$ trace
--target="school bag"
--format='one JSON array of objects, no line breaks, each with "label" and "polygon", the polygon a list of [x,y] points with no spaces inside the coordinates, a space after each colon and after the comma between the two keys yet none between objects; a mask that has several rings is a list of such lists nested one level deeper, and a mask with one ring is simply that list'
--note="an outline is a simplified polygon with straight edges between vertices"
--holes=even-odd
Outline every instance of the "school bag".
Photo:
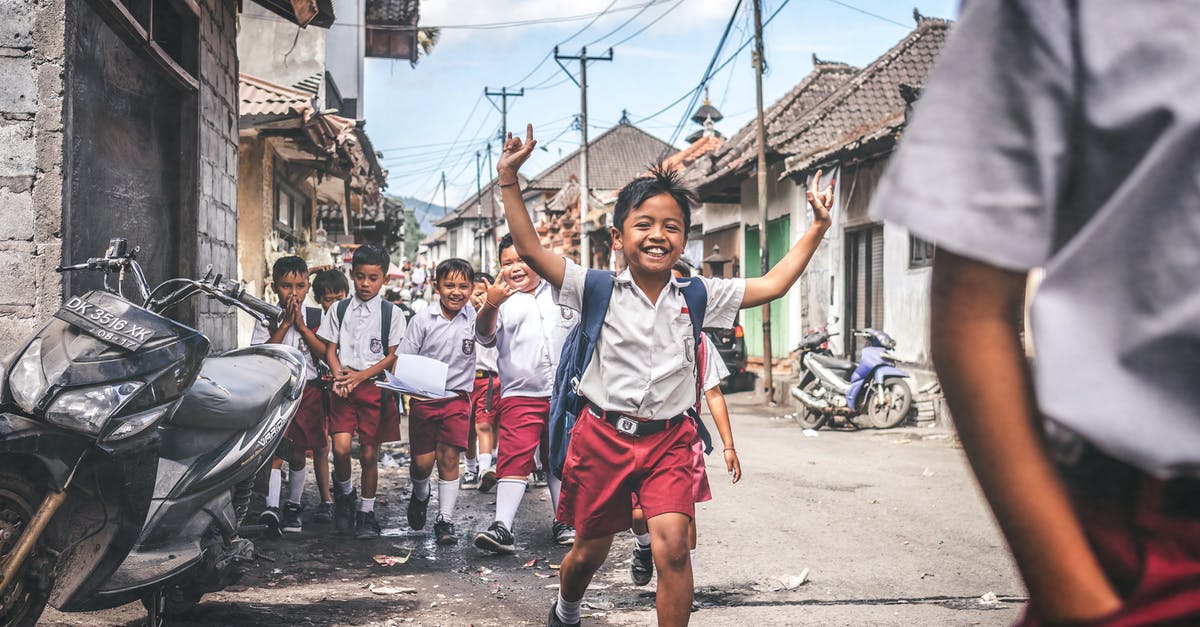
[{"label": "school bag", "polygon": [[[390,342],[390,329],[394,305],[386,300],[381,299],[380,319],[381,323],[381,339],[384,355],[386,356]],[[335,306],[335,312],[339,326],[339,335],[342,328],[345,316],[353,297],[349,297],[338,302]]]},{"label": "school bag", "polygon": [[[583,408],[584,400],[578,393],[579,383],[593,355],[608,309],[613,289],[615,274],[609,271],[591,269],[586,271],[582,301],[582,320],[569,333],[564,343],[553,386],[549,419],[549,461],[553,475],[561,479],[572,428]],[[700,343],[704,313],[707,306],[707,292],[702,282],[697,279],[687,279],[682,291],[692,324],[693,344],[697,352],[696,364],[700,364]],[[702,370],[697,373],[697,404],[692,408],[698,433],[705,445],[705,453],[712,452],[711,437],[699,415],[699,400],[703,383]]]}]

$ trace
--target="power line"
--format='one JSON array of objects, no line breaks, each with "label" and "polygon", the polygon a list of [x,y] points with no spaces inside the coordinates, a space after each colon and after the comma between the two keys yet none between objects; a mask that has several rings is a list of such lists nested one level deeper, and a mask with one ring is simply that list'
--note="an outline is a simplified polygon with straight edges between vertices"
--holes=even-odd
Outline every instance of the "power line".
[{"label": "power line", "polygon": [[651,0],[647,2],[608,9],[603,11],[574,15],[543,18],[535,18],[523,20],[515,20],[503,22],[472,24],[458,24],[427,26],[421,28],[456,29],[489,30],[559,23],[595,18],[610,12],[614,13],[640,9],[662,0]]},{"label": "power line", "polygon": [[828,1],[849,9],[878,19],[903,28],[909,30],[910,26],[906,24],[896,21],[881,15],[876,14],[843,1],[839,0],[828,0]]},{"label": "power line", "polygon": [[667,10],[635,32],[612,45],[612,47],[617,47],[636,37],[672,12],[682,4],[685,0],[678,0],[674,5],[670,6]]},{"label": "power line", "polygon": [[713,73],[713,68],[718,60],[742,5],[742,0],[738,0],[724,30],[711,59],[700,82],[693,92],[692,99],[671,137],[667,144],[674,145],[680,132],[686,123],[688,117],[694,107],[702,89],[710,79]]},{"label": "power line", "polygon": [[591,42],[585,44],[585,47],[589,46],[593,46],[597,43],[613,35],[638,18],[656,2],[650,2],[631,16],[630,18],[623,22],[614,29]]}]

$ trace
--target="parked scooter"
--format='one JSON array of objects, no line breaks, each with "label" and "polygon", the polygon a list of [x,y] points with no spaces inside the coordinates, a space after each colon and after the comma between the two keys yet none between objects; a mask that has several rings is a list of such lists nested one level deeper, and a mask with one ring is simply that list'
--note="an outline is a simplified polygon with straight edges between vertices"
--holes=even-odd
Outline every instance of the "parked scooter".
[{"label": "parked scooter", "polygon": [[817,429],[835,418],[841,418],[857,426],[871,426],[882,429],[896,426],[906,418],[912,405],[913,396],[910,387],[905,380],[909,375],[895,366],[895,359],[886,352],[895,347],[895,340],[883,331],[869,328],[854,332],[855,337],[866,338],[868,345],[862,349],[859,363],[833,356],[826,346],[829,338],[836,334],[821,328],[807,334],[795,351],[800,380],[790,393],[798,402],[799,421],[806,428]]},{"label": "parked scooter", "polygon": [[[14,355],[0,377],[0,625],[34,625],[47,603],[67,612],[105,609],[140,599],[149,611],[151,625],[162,624],[164,611],[182,608],[237,581],[241,564],[253,558],[253,544],[237,535],[248,508],[254,476],[268,460],[297,409],[305,381],[305,363],[298,351],[277,345],[261,345],[208,358],[210,342],[202,333],[167,317],[172,308],[198,295],[244,310],[261,321],[278,319],[282,310],[244,292],[240,284],[209,273],[202,279],[169,279],[151,290],[126,240],[113,239],[104,257],[57,270],[103,272],[105,288],[72,298]],[[131,276],[139,291],[137,299],[123,295],[124,282]],[[118,278],[115,290],[108,283],[112,274]]]}]

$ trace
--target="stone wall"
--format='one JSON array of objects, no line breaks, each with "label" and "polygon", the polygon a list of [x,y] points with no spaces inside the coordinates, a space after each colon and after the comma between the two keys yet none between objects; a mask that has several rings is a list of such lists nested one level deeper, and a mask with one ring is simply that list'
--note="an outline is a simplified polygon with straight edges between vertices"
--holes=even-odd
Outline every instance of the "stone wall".
[{"label": "stone wall", "polygon": [[0,86],[0,165],[0,274],[5,278],[0,283],[0,356],[8,356],[39,323],[56,310],[61,301],[61,281],[53,269],[61,257],[64,44],[66,31],[65,0],[6,0],[0,3]]}]

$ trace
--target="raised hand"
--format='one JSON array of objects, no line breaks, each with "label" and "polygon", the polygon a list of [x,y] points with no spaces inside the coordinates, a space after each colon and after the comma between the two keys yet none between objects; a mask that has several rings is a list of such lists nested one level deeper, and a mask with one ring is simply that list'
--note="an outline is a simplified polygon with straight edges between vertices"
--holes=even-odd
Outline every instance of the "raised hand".
[{"label": "raised hand", "polygon": [[507,284],[505,279],[502,274],[495,283],[489,284],[485,298],[488,303],[497,308],[511,297],[517,290]]},{"label": "raised hand", "polygon": [[516,182],[516,175],[519,169],[528,159],[537,143],[533,136],[532,124],[527,124],[526,137],[524,142],[510,132],[504,144],[502,154],[497,163],[497,170],[500,184],[505,184]]},{"label": "raised hand", "polygon": [[830,212],[833,206],[833,188],[836,181],[831,180],[828,186],[823,191],[819,187],[822,171],[818,170],[813,177],[806,195],[808,202],[813,209],[815,223],[822,224],[827,227],[832,223]]}]

